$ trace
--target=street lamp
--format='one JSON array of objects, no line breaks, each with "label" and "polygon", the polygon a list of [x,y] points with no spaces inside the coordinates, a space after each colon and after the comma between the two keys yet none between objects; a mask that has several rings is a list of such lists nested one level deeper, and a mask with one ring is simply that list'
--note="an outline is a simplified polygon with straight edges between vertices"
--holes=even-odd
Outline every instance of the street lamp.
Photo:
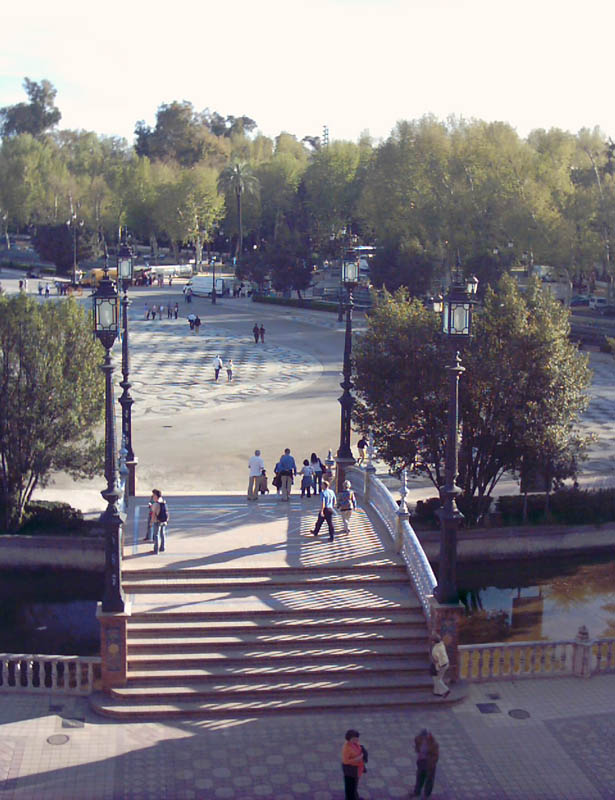
[{"label": "street lamp", "polygon": [[137,460],[134,454],[132,443],[131,409],[134,401],[130,393],[131,384],[129,380],[129,347],[128,324],[128,308],[131,303],[128,298],[127,291],[133,276],[133,251],[124,239],[120,245],[117,258],[117,275],[123,289],[122,308],[122,370],[123,380],[119,383],[123,391],[119,400],[122,410],[122,438],[126,451],[126,465],[128,469],[127,492],[128,497],[134,497],[136,493],[136,479],[135,475]]},{"label": "street lamp", "polygon": [[454,279],[445,298],[439,296],[433,300],[434,311],[442,314],[442,332],[449,338],[454,355],[454,364],[446,368],[449,372],[450,384],[445,472],[445,484],[440,490],[442,506],[437,512],[441,526],[438,584],[435,594],[440,604],[458,604],[456,580],[456,565],[457,531],[463,517],[456,504],[456,498],[459,492],[455,484],[458,468],[458,388],[460,375],[466,370],[461,365],[461,358],[457,348],[472,335],[472,312],[479,280],[473,276],[464,281],[458,273]]},{"label": "street lamp", "polygon": [[351,414],[354,401],[350,391],[353,386],[351,379],[352,325],[353,291],[359,281],[359,264],[354,261],[342,261],[342,282],[347,290],[345,344],[344,350],[343,371],[344,381],[340,384],[344,392],[339,399],[341,407],[341,422],[340,443],[336,458],[336,492],[342,491],[347,466],[352,466],[355,462],[350,445],[351,425]]},{"label": "street lamp", "polygon": [[107,264],[105,264],[104,276],[93,295],[93,315],[94,333],[105,349],[105,356],[102,368],[105,375],[105,476],[108,486],[100,493],[107,502],[107,507],[100,519],[105,529],[105,585],[101,611],[111,613],[124,612],[125,604],[121,584],[121,574],[120,529],[122,522],[117,505],[119,497],[114,408],[113,373],[114,368],[111,362],[111,350],[118,334],[118,296],[114,284],[109,278]]},{"label": "street lamp", "polygon": [[76,212],[71,210],[71,215],[69,219],[66,223],[67,227],[72,230],[73,248],[73,260],[72,281],[73,285],[77,285],[77,227],[83,228],[84,224],[84,219],[78,219]]}]

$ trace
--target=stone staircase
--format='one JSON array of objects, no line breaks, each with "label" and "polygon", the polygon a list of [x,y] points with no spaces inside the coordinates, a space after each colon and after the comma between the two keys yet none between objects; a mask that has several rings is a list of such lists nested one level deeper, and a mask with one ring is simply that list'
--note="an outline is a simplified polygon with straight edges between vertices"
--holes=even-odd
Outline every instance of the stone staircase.
[{"label": "stone staircase", "polygon": [[425,619],[404,567],[384,559],[372,563],[348,566],[282,566],[246,568],[170,568],[132,569],[123,576],[124,591],[133,601],[133,612],[128,624],[128,685],[91,696],[92,706],[100,713],[119,718],[175,716],[234,717],[275,712],[397,708],[442,702],[433,697],[428,669],[428,645]]}]

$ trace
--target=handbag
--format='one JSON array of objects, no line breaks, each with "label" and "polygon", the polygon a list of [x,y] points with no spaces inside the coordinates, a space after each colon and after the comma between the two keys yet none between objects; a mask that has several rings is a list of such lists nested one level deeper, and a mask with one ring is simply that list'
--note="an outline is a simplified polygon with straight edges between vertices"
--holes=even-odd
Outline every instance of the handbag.
[{"label": "handbag", "polygon": [[429,674],[434,677],[438,674],[438,671],[434,662],[431,662],[429,668]]},{"label": "handbag", "polygon": [[356,765],[346,764],[342,763],[342,768],[344,776],[347,777],[358,778],[358,766]]}]

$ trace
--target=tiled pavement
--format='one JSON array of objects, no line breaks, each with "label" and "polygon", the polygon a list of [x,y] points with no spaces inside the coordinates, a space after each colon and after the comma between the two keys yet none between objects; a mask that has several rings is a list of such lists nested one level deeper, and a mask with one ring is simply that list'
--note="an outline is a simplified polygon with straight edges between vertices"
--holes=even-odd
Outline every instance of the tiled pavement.
[{"label": "tiled pavement", "polygon": [[[346,727],[357,727],[369,752],[368,772],[361,784],[361,796],[367,799],[407,798],[412,787],[414,767],[412,739],[421,727],[429,727],[441,744],[434,800],[494,799],[583,800],[615,797],[615,768],[612,761],[615,736],[615,677],[601,676],[587,680],[568,678],[475,685],[463,703],[451,709],[350,714],[293,715],[234,720],[121,723],[94,716],[85,700],[26,695],[4,697],[0,706],[0,798],[59,800],[129,800],[236,798],[268,798],[275,800],[343,800],[343,786],[338,757]],[[495,704],[499,712],[481,715],[477,703]],[[513,718],[507,713],[515,708],[530,712],[526,719]],[[67,736],[64,744],[49,743],[52,736]]]}]

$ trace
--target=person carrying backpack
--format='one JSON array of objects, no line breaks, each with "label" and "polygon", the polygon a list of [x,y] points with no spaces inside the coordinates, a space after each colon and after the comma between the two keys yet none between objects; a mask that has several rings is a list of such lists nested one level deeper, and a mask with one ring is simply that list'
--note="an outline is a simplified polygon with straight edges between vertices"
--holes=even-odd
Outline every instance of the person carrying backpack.
[{"label": "person carrying backpack", "polygon": [[344,531],[346,534],[350,534],[349,522],[353,512],[356,508],[356,500],[350,481],[346,480],[343,484],[343,490],[337,494],[337,506],[343,521]]},{"label": "person carrying backpack", "polygon": [[153,532],[154,554],[165,551],[167,527],[169,520],[169,514],[167,504],[162,495],[161,491],[157,489],[152,489],[152,500],[151,515],[153,523]]}]

